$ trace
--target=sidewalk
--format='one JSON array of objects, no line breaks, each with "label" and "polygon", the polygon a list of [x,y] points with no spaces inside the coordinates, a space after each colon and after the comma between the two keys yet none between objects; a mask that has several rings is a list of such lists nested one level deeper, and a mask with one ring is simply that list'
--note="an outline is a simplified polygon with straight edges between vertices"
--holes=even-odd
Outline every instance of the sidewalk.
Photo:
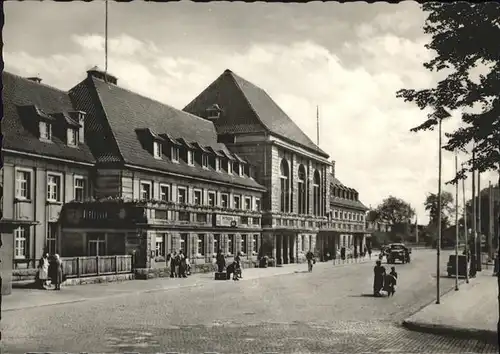
[{"label": "sidewalk", "polygon": [[[89,300],[109,297],[152,292],[159,291],[166,291],[180,288],[201,286],[201,285],[214,282],[214,273],[197,273],[185,278],[157,278],[146,280],[131,280],[120,282],[95,284],[81,285],[62,287],[61,291],[30,289],[20,289],[14,288],[11,295],[2,297],[2,311],[11,311],[35,307],[55,305],[60,304],[80,302]],[[243,276],[242,281],[295,273],[307,272],[307,263],[291,264],[280,267],[258,268],[251,268],[243,269]],[[348,266],[369,261],[369,259],[356,261],[337,264],[334,267],[341,267]],[[331,268],[333,261],[316,263],[315,267],[324,268]]]},{"label": "sidewalk", "polygon": [[498,289],[497,278],[492,276],[491,271],[478,272],[476,278],[471,278],[469,284],[461,283],[458,291],[452,290],[441,297],[440,305],[433,303],[427,306],[404,321],[403,325],[408,329],[420,332],[442,334],[459,337],[467,337],[493,344],[498,344],[497,331],[497,323],[499,314],[498,305]]}]

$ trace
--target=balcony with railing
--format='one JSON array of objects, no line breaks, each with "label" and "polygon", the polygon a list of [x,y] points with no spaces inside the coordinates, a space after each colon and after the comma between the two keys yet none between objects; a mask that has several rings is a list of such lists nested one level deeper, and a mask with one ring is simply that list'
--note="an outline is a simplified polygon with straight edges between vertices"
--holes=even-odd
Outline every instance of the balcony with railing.
[{"label": "balcony with railing", "polygon": [[263,227],[275,229],[282,229],[312,231],[318,231],[321,227],[327,220],[327,217],[318,216],[314,215],[307,215],[292,213],[285,213],[267,212],[269,213],[264,213],[262,223]]},{"label": "balcony with railing", "polygon": [[86,202],[73,202],[65,205],[62,214],[63,227],[91,226],[96,228],[100,225],[108,227],[112,226],[120,228],[125,228],[141,226],[162,227],[168,226],[203,227],[222,226],[255,229],[261,227],[262,212],[253,210],[232,209],[215,206],[157,201],[131,201],[106,199],[106,200]]}]

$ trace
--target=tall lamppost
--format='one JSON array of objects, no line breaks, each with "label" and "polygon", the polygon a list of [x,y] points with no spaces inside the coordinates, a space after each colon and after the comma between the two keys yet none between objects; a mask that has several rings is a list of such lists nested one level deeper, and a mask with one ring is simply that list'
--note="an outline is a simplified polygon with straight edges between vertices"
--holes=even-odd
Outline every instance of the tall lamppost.
[{"label": "tall lamppost", "polygon": [[[459,189],[458,182],[457,180],[455,191],[456,196],[455,197],[455,259],[456,265],[455,263],[456,268],[455,273],[455,291],[459,291],[458,282],[459,265],[458,250],[459,235],[458,216],[458,207]],[[455,175],[457,175],[458,171],[458,159],[457,150],[455,150]]]},{"label": "tall lamppost", "polygon": [[[462,188],[463,200],[463,204],[464,212],[463,210],[464,226],[465,250],[466,252],[466,264],[469,265],[469,258],[468,239],[467,218],[467,208],[466,204],[465,183],[465,179],[462,179]],[[469,267],[466,267],[466,283],[469,283]],[[463,170],[464,163],[462,163],[462,168]]]}]

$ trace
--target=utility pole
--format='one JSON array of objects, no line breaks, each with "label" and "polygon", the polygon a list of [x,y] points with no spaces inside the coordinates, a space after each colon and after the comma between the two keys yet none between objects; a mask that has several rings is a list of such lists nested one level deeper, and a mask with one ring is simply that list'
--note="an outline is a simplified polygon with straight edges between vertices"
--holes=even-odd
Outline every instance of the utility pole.
[{"label": "utility pole", "polygon": [[105,79],[107,79],[108,61],[108,0],[105,0]]},{"label": "utility pole", "polygon": [[[473,240],[472,244],[473,246],[471,250],[471,268],[473,276],[475,276],[477,268],[476,254],[477,254],[476,248],[477,244],[477,236],[476,221],[477,223],[476,214],[476,200],[475,195],[476,189],[475,176],[476,174],[474,170],[472,170],[472,236]],[[475,147],[474,145],[472,155],[472,164],[474,169],[475,161]]]},{"label": "utility pole", "polygon": [[419,238],[418,229],[418,216],[416,216],[415,227],[415,233],[416,243],[418,247],[419,241],[418,236]]},{"label": "utility pole", "polygon": [[[467,216],[466,196],[465,189],[465,179],[462,179],[462,188],[463,200],[463,204],[464,212],[463,210],[464,226],[465,250],[466,250],[466,261],[468,265],[469,252],[468,239]],[[466,283],[469,283],[469,273],[468,268],[467,266],[466,273]],[[462,162],[462,169],[464,165]]]},{"label": "utility pole", "polygon": [[488,260],[492,260],[494,255],[493,248],[494,226],[494,200],[493,187],[491,183],[491,181],[489,181],[489,211],[488,215],[489,215],[488,221],[489,219],[488,238],[487,242],[488,246]]},{"label": "utility pole", "polygon": [[442,166],[442,117],[438,121],[439,142],[438,167],[438,203],[437,207],[438,211],[438,235],[436,247],[437,251],[436,270],[436,304],[440,304],[440,261],[441,239],[441,225],[442,219],[441,206],[441,202]]},{"label": "utility pole", "polygon": [[477,227],[477,243],[476,250],[477,256],[476,254],[477,267],[477,271],[482,271],[482,263],[481,259],[482,253],[482,237],[481,212],[482,197],[481,192],[481,174],[478,170],[478,185],[477,208],[477,216],[478,220]]},{"label": "utility pole", "polygon": [[[459,291],[458,282],[459,265],[458,250],[459,234],[458,215],[459,211],[458,210],[459,202],[458,204],[459,194],[459,189],[458,182],[457,180],[455,191],[455,259],[456,265],[455,263],[456,268],[455,275],[455,291]],[[459,174],[458,173],[458,159],[457,150],[455,150],[455,175]]]}]

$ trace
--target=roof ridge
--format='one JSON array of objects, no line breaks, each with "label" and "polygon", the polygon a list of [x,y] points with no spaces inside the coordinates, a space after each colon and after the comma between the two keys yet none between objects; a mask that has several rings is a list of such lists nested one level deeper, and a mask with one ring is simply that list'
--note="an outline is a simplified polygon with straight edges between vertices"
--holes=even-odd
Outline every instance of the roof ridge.
[{"label": "roof ridge", "polygon": [[23,80],[24,81],[30,84],[42,86],[65,94],[69,96],[69,91],[63,90],[54,86],[52,86],[42,82],[36,82],[20,75],[19,74],[15,74],[11,72],[3,70],[2,74],[5,74],[10,75]]},{"label": "roof ridge", "polygon": [[96,86],[94,81],[95,77],[88,77],[84,80],[90,80],[93,86],[95,93],[97,96],[99,102],[99,106],[102,108],[104,115],[106,119],[106,123],[108,127],[112,137],[116,145],[117,150],[120,156],[119,157],[123,163],[124,162],[126,161],[123,154],[118,141],[114,132],[109,123],[108,115],[107,114],[102,99],[99,94],[99,92]]}]

